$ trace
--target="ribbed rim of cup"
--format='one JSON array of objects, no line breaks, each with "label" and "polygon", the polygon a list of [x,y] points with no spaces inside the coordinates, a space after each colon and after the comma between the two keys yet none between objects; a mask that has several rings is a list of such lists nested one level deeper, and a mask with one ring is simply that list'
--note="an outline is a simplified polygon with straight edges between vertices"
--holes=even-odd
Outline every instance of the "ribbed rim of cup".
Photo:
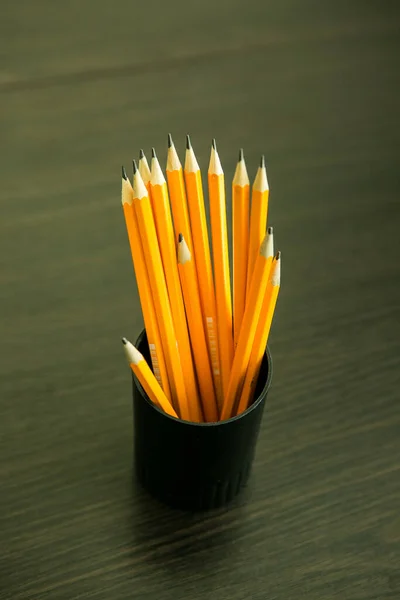
[{"label": "ribbed rim of cup", "polygon": [[[155,405],[148,397],[139,381],[134,373],[132,373],[133,379],[140,394],[153,410],[159,412],[162,416],[175,422],[178,422],[195,427],[211,427],[222,426],[233,422],[243,418],[257,408],[259,405],[265,398],[270,388],[272,379],[273,370],[272,357],[268,345],[265,353],[267,357],[268,371],[267,379],[263,388],[259,396],[253,402],[244,412],[223,421],[209,422],[200,423],[184,420],[180,418],[176,418],[166,413]],[[136,347],[139,348],[146,333],[144,328],[136,340]]]}]

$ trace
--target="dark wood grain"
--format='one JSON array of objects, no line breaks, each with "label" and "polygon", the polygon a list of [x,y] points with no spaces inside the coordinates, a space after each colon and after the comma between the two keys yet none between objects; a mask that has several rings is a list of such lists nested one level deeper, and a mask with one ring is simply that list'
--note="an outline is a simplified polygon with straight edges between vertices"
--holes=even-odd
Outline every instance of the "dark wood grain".
[{"label": "dark wood grain", "polygon": [[[263,3],[258,0],[149,3],[19,1],[2,4],[0,24],[1,213],[0,224],[0,428],[0,599],[95,598],[260,600],[383,599],[400,597],[400,467],[399,354],[400,348],[399,247],[399,21],[396,3],[293,1]],[[239,146],[243,146],[252,177],[261,151],[266,153],[271,190],[270,216],[284,260],[282,290],[271,339],[275,373],[249,488],[230,508],[197,516],[169,510],[153,501],[132,482],[130,379],[118,344],[121,333],[134,338],[143,327],[119,200],[121,162],[127,165],[140,148],[155,145],[161,158],[169,130],[182,153],[184,134],[189,130],[200,162],[206,168],[211,137],[216,136],[229,182]]]}]

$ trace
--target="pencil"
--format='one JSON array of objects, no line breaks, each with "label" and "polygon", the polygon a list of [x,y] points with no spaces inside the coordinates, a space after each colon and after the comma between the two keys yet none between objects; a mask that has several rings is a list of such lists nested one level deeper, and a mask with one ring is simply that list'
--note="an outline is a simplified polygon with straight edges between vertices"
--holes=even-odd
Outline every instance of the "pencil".
[{"label": "pencil", "polygon": [[200,168],[193,150],[189,136],[186,137],[186,151],[184,173],[186,186],[194,253],[204,325],[213,373],[214,384],[219,408],[222,408],[223,397],[220,367],[220,359],[216,321],[216,314],[215,295],[211,263],[208,233]]},{"label": "pencil", "polygon": [[269,274],[273,256],[273,249],[272,236],[267,232],[261,245],[257,256],[248,298],[237,345],[228,389],[221,414],[221,419],[226,419],[233,416],[237,399],[240,395],[244,381],[257,326],[264,297],[266,292]]},{"label": "pencil", "polygon": [[124,337],[122,340],[126,357],[128,362],[150,400],[169,415],[178,418],[177,414],[169,401],[163,391],[146,362],[142,354]]},{"label": "pencil", "polygon": [[195,268],[190,251],[182,234],[179,234],[178,243],[178,264],[179,272],[185,304],[192,345],[195,364],[201,394],[203,409],[206,421],[210,422],[214,422],[218,420],[218,416],[216,398],[214,390],[212,374],[208,352],[202,317],[202,313],[197,282],[197,277]]},{"label": "pencil", "polygon": [[171,394],[168,379],[163,351],[160,334],[159,330],[145,262],[142,245],[138,229],[137,220],[133,205],[133,189],[123,166],[122,168],[122,193],[121,198],[134,268],[147,336],[150,352],[154,375],[166,394],[167,398],[171,399]]},{"label": "pencil", "polygon": [[150,182],[151,174],[147,159],[145,155],[143,150],[141,149],[139,153],[139,161],[138,166],[139,172],[145,185],[149,193],[150,191]]},{"label": "pencil", "polygon": [[222,386],[225,400],[228,389],[231,371],[233,356],[232,313],[231,291],[229,261],[225,198],[224,175],[214,139],[212,143],[210,162],[208,172],[208,182],[212,239],[217,319],[218,342],[219,346],[222,382]]},{"label": "pencil", "polygon": [[254,393],[262,361],[266,348],[280,287],[281,265],[281,257],[280,252],[278,252],[271,266],[270,277],[263,303],[251,353],[244,383],[238,407],[237,415],[248,408],[253,398]]},{"label": "pencil", "polygon": [[[175,239],[178,239],[179,233],[182,233],[191,252],[193,252],[193,246],[187,201],[182,165],[181,164],[174,144],[170,133],[168,135],[168,147],[166,171],[174,225]],[[191,260],[194,262],[194,255]]]},{"label": "pencil", "polygon": [[249,245],[248,256],[247,285],[247,295],[249,292],[254,267],[259,248],[265,233],[267,221],[269,190],[264,156],[262,156],[252,188],[251,214],[250,219]]},{"label": "pencil", "polygon": [[190,403],[191,420],[199,422],[203,420],[201,412],[201,408],[192,356],[184,305],[177,264],[176,249],[167,185],[154,149],[153,147],[152,153],[150,187],[151,191],[151,200],[159,247],[161,254],[167,288],[173,321],[185,382],[186,392]]},{"label": "pencil", "polygon": [[166,284],[160,252],[148,193],[139,172],[134,162],[134,206],[138,221],[139,229],[142,241],[144,254],[155,306],[164,352],[171,391],[172,403],[181,418],[187,420],[191,418],[182,370],[181,362],[174,328],[170,304],[166,289]]},{"label": "pencil", "polygon": [[236,348],[245,307],[246,297],[248,253],[249,223],[249,180],[243,154],[242,148],[239,153],[239,158],[233,180],[232,185],[232,234],[233,242],[232,246],[233,250],[233,317],[234,347]]}]

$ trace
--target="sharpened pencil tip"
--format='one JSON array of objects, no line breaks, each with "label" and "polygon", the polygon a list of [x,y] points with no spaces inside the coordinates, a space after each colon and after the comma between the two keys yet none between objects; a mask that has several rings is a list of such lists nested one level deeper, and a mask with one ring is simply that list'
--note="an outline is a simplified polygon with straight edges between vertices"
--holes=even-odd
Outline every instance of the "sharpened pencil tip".
[{"label": "sharpened pencil tip", "polygon": [[128,341],[126,337],[122,337],[122,342],[125,346],[128,342]]},{"label": "sharpened pencil tip", "polygon": [[122,178],[126,180],[128,180],[128,179],[125,168],[124,167],[123,165],[122,167]]},{"label": "sharpened pencil tip", "polygon": [[238,163],[239,162],[240,162],[244,160],[244,155],[243,148],[240,148],[239,153]]},{"label": "sharpened pencil tip", "polygon": [[212,147],[213,147],[216,152],[217,150],[216,141],[214,137],[212,140]]},{"label": "sharpened pencil tip", "polygon": [[190,137],[187,133],[186,138],[186,147],[189,151],[190,150],[192,146],[191,147],[191,142]]},{"label": "sharpened pencil tip", "polygon": [[168,148],[171,148],[173,144],[172,137],[170,133],[168,133]]},{"label": "sharpened pencil tip", "polygon": [[266,156],[262,155],[260,161],[260,166],[261,168],[265,168],[265,157]]},{"label": "sharpened pencil tip", "polygon": [[271,226],[267,228],[267,232],[270,236],[273,232],[273,227]]},{"label": "sharpened pencil tip", "polygon": [[137,170],[138,170],[137,165],[135,160],[132,161],[133,165],[133,174],[136,174]]},{"label": "sharpened pencil tip", "polygon": [[280,260],[281,256],[281,251],[278,251],[275,257],[276,260]]},{"label": "sharpened pencil tip", "polygon": [[139,160],[144,158],[145,156],[143,149],[140,149],[139,156]]},{"label": "sharpened pencil tip", "polygon": [[183,240],[183,234],[181,233],[179,233],[178,238],[178,243],[181,243]]},{"label": "sharpened pencil tip", "polygon": [[157,158],[154,146],[151,150],[152,159],[153,158]]}]

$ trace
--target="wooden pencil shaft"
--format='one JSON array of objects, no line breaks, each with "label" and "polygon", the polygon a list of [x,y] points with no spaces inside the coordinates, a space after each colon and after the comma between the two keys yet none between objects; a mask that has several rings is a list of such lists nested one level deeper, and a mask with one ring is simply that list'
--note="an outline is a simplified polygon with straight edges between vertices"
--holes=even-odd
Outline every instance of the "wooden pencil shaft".
[{"label": "wooden pencil shaft", "polygon": [[252,347],[263,300],[267,287],[270,268],[272,261],[272,252],[266,250],[268,236],[265,236],[265,240],[261,246],[256,262],[249,294],[248,300],[243,319],[236,350],[228,389],[221,415],[221,418],[227,419],[234,414],[235,407],[243,385]]},{"label": "wooden pencil shaft", "polygon": [[157,406],[163,410],[168,414],[177,418],[177,413],[176,413],[146,362],[144,358],[138,350],[125,338],[123,338],[124,349],[127,360],[132,370],[138,379],[150,400]]},{"label": "wooden pencil shaft", "polygon": [[185,303],[186,311],[191,338],[194,359],[201,395],[204,414],[208,422],[217,421],[218,417],[217,404],[215,395],[212,375],[202,317],[202,311],[200,301],[195,268],[190,252],[183,237],[182,235],[178,246],[178,253],[179,271]]},{"label": "wooden pencil shaft", "polygon": [[233,242],[232,246],[233,254],[233,317],[234,339],[234,347],[236,348],[246,303],[247,270],[248,264],[249,222],[249,192],[250,188],[246,169],[243,156],[237,166],[232,186],[232,238]]},{"label": "wooden pencil shaft", "polygon": [[[191,252],[193,252],[193,246],[186,192],[182,166],[179,160],[175,147],[172,142],[168,150],[168,156],[166,173],[167,175],[168,187],[172,210],[175,238],[176,241],[179,233],[182,233]],[[195,263],[194,255],[192,255],[192,259]]]},{"label": "wooden pencil shaft", "polygon": [[136,180],[134,188],[134,205],[138,220],[138,223],[144,250],[146,263],[153,295],[164,351],[174,407],[178,407],[181,418],[190,420],[188,403],[180,359],[169,300],[166,290],[166,284],[158,242],[149,197],[143,193],[141,185],[145,186],[137,172],[134,178],[137,178],[141,197],[137,197]]},{"label": "wooden pencil shaft", "polygon": [[238,406],[237,414],[240,414],[248,408],[252,401],[262,361],[267,345],[277,300],[279,291],[279,286],[271,286],[271,293],[267,292],[266,296],[268,304],[268,310],[265,317],[260,316],[260,333],[256,332],[254,344],[250,357],[248,366]]},{"label": "wooden pencil shaft", "polygon": [[267,224],[269,193],[269,189],[265,166],[264,161],[258,169],[252,188],[252,193],[250,219],[249,244],[248,255],[247,284],[247,295],[249,292],[255,263],[259,248],[265,234]]},{"label": "wooden pencil shaft", "polygon": [[203,192],[200,170],[192,148],[186,150],[186,156],[184,173],[192,234],[193,248],[202,309],[203,321],[207,339],[207,345],[213,372],[214,387],[216,392],[219,409],[222,409],[223,396],[220,366],[220,354],[218,344],[218,340],[214,284],[212,272],[210,251]]},{"label": "wooden pencil shaft", "polygon": [[185,386],[189,404],[189,410],[192,420],[199,422],[203,420],[191,350],[183,300],[179,277],[176,255],[176,249],[167,186],[156,158],[152,159],[152,174],[150,182],[152,197],[153,212],[164,272],[176,337],[178,342],[178,349],[185,381]]},{"label": "wooden pencil shaft", "polygon": [[220,353],[220,358],[223,393],[225,398],[228,388],[233,356],[232,309],[227,228],[226,217],[225,194],[224,177],[216,151],[212,147],[208,178],[213,254],[215,290],[216,297],[217,319],[218,342]]},{"label": "wooden pencil shaft", "polygon": [[127,179],[123,179],[122,184],[123,188],[122,193],[123,209],[135,274],[144,321],[147,332],[152,364],[154,373],[158,381],[162,387],[168,399],[171,399],[171,394],[166,367],[163,349],[152,297],[151,290],[140,237],[137,224],[137,220],[133,206],[133,191],[130,183]]},{"label": "wooden pencil shaft", "polygon": [[271,266],[269,279],[266,292],[261,309],[250,357],[243,386],[241,393],[237,414],[243,412],[250,404],[253,398],[255,387],[263,357],[266,348],[280,288],[280,262],[278,266],[276,257]]}]

